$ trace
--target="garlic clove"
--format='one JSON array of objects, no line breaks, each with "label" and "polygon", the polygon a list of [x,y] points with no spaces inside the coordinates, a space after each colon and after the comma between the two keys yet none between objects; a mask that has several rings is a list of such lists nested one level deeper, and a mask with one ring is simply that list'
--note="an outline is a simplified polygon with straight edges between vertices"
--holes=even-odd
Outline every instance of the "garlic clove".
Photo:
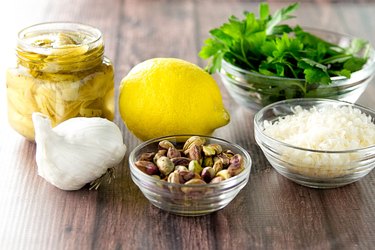
[{"label": "garlic clove", "polygon": [[66,190],[78,190],[88,183],[96,180],[106,173],[108,169],[112,168],[121,162],[126,152],[126,146],[123,142],[122,133],[115,123],[103,118],[92,118],[78,117],[67,120],[53,128],[48,117],[40,113],[33,113],[32,117],[35,129],[35,140],[37,145],[36,160],[38,167],[38,174],[52,184],[61,189]]}]

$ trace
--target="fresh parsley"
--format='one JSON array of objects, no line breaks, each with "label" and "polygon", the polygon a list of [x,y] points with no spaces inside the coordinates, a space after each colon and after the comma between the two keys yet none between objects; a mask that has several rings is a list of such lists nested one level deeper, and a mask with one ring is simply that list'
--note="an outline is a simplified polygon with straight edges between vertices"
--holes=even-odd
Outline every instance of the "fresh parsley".
[{"label": "fresh parsley", "polygon": [[270,15],[269,4],[264,2],[259,4],[259,17],[250,12],[244,12],[244,18],[240,19],[235,16],[231,16],[228,21],[218,28],[210,30],[211,37],[207,39],[199,54],[202,59],[210,59],[206,69],[211,74],[221,69],[221,64],[223,59],[227,62],[243,69],[259,73],[263,75],[305,79],[308,84],[330,84],[332,76],[343,76],[350,79],[351,73],[362,68],[367,60],[367,56],[361,57],[354,56],[357,52],[369,46],[368,42],[360,39],[354,39],[348,49],[324,40],[306,31],[298,25],[294,27],[280,23],[295,17],[291,14],[299,7],[298,2],[276,11],[273,15]]}]

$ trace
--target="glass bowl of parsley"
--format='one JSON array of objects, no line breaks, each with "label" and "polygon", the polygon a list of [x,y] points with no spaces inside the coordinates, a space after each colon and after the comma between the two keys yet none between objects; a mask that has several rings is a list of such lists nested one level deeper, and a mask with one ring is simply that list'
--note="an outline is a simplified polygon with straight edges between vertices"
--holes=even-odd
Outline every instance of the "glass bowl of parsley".
[{"label": "glass bowl of parsley", "polygon": [[257,110],[269,104],[286,99],[303,98],[324,98],[341,100],[354,103],[358,99],[374,76],[375,68],[375,50],[366,40],[325,30],[297,26],[292,27],[281,22],[294,17],[289,15],[298,8],[298,3],[292,4],[277,11],[273,15],[269,15],[269,7],[267,3],[261,3],[259,9],[259,18],[247,11],[243,20],[233,16],[220,27],[209,31],[212,37],[207,39],[199,54],[204,59],[210,59],[206,69],[210,73],[218,72],[224,85],[235,101],[251,109]]}]

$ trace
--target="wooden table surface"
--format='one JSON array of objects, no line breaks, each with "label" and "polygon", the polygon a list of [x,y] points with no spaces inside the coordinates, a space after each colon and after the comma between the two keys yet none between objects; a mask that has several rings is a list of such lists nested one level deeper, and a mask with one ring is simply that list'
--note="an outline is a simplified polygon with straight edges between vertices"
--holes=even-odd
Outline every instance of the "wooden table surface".
[{"label": "wooden table surface", "polygon": [[[265,159],[253,136],[253,111],[240,107],[228,94],[216,75],[225,103],[232,119],[230,124],[217,130],[214,135],[239,144],[249,151],[254,162],[249,183],[227,207],[210,215],[199,217],[183,217],[172,215],[152,206],[143,196],[131,179],[127,161],[130,151],[141,142],[130,134],[120,119],[117,107],[115,121],[121,128],[128,151],[123,161],[117,168],[117,178],[110,184],[104,184],[98,191],[89,191],[86,187],[79,191],[69,192],[59,190],[37,175],[35,156],[36,146],[15,133],[7,123],[4,79],[1,84],[0,151],[0,249],[255,249],[375,249],[375,175],[374,171],[359,182],[340,188],[325,190],[312,189],[295,184],[275,172]],[[196,56],[203,42],[208,36],[208,30],[221,24],[230,14],[240,15],[245,10],[257,11],[257,3],[250,1],[217,1],[213,0],[195,1],[110,0],[25,0],[21,1],[2,1],[0,5],[1,31],[1,78],[14,55],[13,51],[17,31],[32,24],[49,21],[72,21],[86,23],[97,27],[104,33],[107,56],[114,62],[116,73],[116,89],[121,79],[136,64],[147,59],[157,57],[178,57],[203,66],[206,64]],[[297,14],[299,23],[305,26],[323,28],[365,38],[375,45],[375,3],[370,1],[337,1],[333,3],[318,1],[302,1]],[[357,102],[375,110],[375,79]],[[289,3],[271,1],[271,11]]]}]

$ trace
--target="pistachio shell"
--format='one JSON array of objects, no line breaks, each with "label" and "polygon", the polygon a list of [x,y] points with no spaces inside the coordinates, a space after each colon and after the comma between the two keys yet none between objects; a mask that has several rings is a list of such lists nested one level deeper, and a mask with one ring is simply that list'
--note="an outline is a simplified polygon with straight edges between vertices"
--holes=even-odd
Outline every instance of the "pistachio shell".
[{"label": "pistachio shell", "polygon": [[158,145],[159,149],[169,150],[167,149],[171,148],[175,148],[175,147],[170,141],[166,140],[161,140],[163,141],[160,141]]},{"label": "pistachio shell", "polygon": [[198,136],[193,136],[189,138],[185,143],[183,147],[183,151],[184,151],[186,155],[187,153],[186,151],[188,150],[194,145],[200,146],[205,144],[205,139]]}]

